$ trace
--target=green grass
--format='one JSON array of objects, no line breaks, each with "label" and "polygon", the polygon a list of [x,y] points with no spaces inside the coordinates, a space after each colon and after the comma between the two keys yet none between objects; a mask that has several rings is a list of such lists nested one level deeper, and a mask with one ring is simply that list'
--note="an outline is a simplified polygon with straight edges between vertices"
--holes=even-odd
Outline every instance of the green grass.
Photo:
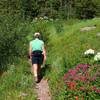
[{"label": "green grass", "polygon": [[[30,67],[28,63],[29,62],[24,59],[21,60],[17,63],[19,64],[15,64],[9,65],[9,68],[6,73],[5,71],[2,76],[0,78],[0,100],[36,100],[36,93],[34,92],[35,82],[33,82],[33,78],[31,77],[33,77],[30,71]],[[25,94],[26,96],[23,95]]]},{"label": "green grass", "polygon": [[[100,32],[100,18],[96,18],[91,20],[87,20],[79,21],[80,20],[73,21],[73,19],[71,24],[71,21],[65,23],[66,22],[62,22],[64,23],[64,30],[60,35],[56,33],[57,34],[52,34],[50,38],[49,45],[51,46],[48,54],[48,63],[51,63],[52,70],[49,74],[48,77],[50,77],[50,81],[49,82],[51,89],[52,96],[53,100],[64,100],[60,98],[64,98],[65,93],[64,91],[65,87],[64,87],[62,78],[65,72],[66,73],[70,68],[74,68],[77,64],[82,63],[86,63],[93,64],[93,58],[90,62],[90,60],[86,58],[85,59],[83,53],[88,49],[93,49],[97,52],[100,52],[100,37],[96,37],[98,36],[96,34]],[[86,32],[82,32],[79,30],[83,27],[91,26],[95,25],[96,25],[96,29]],[[61,84],[62,82],[62,86]],[[58,96],[55,96],[56,95]]]},{"label": "green grass", "polygon": [[[52,96],[52,100],[64,100],[65,96],[65,86],[63,80],[63,75],[71,68],[73,68],[80,63],[86,63],[93,64],[94,62],[89,60],[89,59],[86,58],[85,59],[83,54],[85,50],[92,48],[93,49],[97,52],[100,52],[100,37],[97,37],[96,34],[100,32],[100,18],[95,18],[91,20],[79,20],[75,19],[67,21],[66,20],[50,21],[40,20],[36,22],[33,19],[33,21],[26,24],[24,28],[28,31],[27,37],[25,37],[26,44],[25,49],[27,53],[27,48],[29,43],[26,43],[31,40],[32,40],[33,33],[37,31],[41,32],[42,35],[47,47],[47,64],[50,64],[50,70],[49,70],[46,72],[44,77],[48,78],[49,79],[49,83],[50,89]],[[12,64],[8,65],[8,69],[0,78],[0,100],[36,100],[36,95],[33,88],[35,84],[33,85],[32,75],[30,71],[30,67],[27,60],[23,59],[21,59],[17,61],[17,64]],[[82,32],[81,33],[80,28],[88,26],[94,26],[92,25],[96,25],[96,29],[86,32]],[[27,96],[19,96],[23,93],[27,94]],[[21,47],[20,52],[22,49]],[[24,43],[20,44],[23,45],[23,44]]]}]

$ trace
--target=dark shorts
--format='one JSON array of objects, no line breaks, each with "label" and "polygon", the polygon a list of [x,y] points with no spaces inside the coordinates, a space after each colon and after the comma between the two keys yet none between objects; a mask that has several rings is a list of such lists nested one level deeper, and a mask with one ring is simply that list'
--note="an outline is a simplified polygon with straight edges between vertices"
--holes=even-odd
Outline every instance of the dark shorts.
[{"label": "dark shorts", "polygon": [[34,51],[32,54],[32,65],[35,64],[39,64],[40,66],[43,62],[43,56],[42,52],[37,50],[38,51]]}]

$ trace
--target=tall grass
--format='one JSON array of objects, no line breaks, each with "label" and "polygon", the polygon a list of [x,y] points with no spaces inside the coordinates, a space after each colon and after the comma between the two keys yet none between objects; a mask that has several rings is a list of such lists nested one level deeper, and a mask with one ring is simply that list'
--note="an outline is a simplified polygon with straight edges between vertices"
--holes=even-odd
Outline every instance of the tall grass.
[{"label": "tall grass", "polygon": [[18,60],[17,63],[13,63],[12,65],[9,65],[9,70],[8,68],[7,72],[4,72],[0,79],[0,100],[20,100],[18,99],[25,100],[36,100],[36,93],[34,92],[35,82],[33,81],[33,77],[30,71],[30,67],[28,63],[29,62],[24,59],[20,59],[22,60]]},{"label": "tall grass", "polygon": [[[13,46],[16,48],[12,49],[14,48],[5,48],[7,46],[2,46],[3,42],[1,40],[0,44],[1,48],[5,50],[12,50],[11,54],[16,52],[17,56],[18,56],[22,57],[21,58],[19,62],[18,58],[9,62],[11,64],[9,64],[7,72],[4,72],[4,73],[0,80],[0,92],[1,94],[0,99],[3,100],[17,100],[21,98],[23,100],[35,100],[36,96],[34,92],[33,93],[32,85],[33,81],[32,80],[32,76],[30,72],[30,68],[28,63],[27,63],[26,59],[22,59],[27,56],[28,50],[29,41],[33,40],[33,36],[34,32],[39,31],[42,35],[41,39],[42,38],[45,42],[47,51],[47,60],[46,64],[50,64],[51,70],[50,68],[50,73],[48,70],[45,76],[49,79],[49,84],[52,96],[52,100],[64,100],[65,96],[65,88],[64,83],[62,78],[64,74],[65,73],[71,68],[73,68],[80,63],[86,63],[93,64],[93,62],[89,62],[89,59],[83,57],[83,52],[88,49],[91,48],[95,50],[96,51],[100,51],[100,42],[99,44],[100,37],[97,37],[96,33],[100,32],[100,21],[99,17],[91,20],[82,20],[84,21],[76,20],[68,20],[70,21],[62,20],[52,20],[54,21],[40,19],[31,21],[24,21],[26,22],[21,21],[17,22],[19,24],[13,24],[16,26],[9,26],[11,30],[5,30],[4,25],[0,30],[0,31],[6,35],[8,33],[7,38],[8,36],[12,38],[14,35],[14,40],[16,39]],[[94,26],[92,25],[96,25],[96,29],[86,32],[82,32],[81,33],[80,28],[87,26]],[[1,59],[3,54],[1,52],[0,57]],[[24,97],[23,94],[27,94]],[[13,58],[9,56],[10,58],[8,59]],[[6,22],[9,23],[9,22],[10,21]],[[14,63],[17,62],[17,64]]]},{"label": "tall grass", "polygon": [[[90,49],[90,48],[95,50],[96,52],[98,51],[99,53],[100,49],[100,42],[99,44],[100,37],[97,37],[97,33],[100,32],[99,26],[100,28],[100,22],[99,18],[94,18],[96,19],[89,20],[77,21],[71,24],[69,20],[69,26],[67,22],[64,27],[65,31],[64,30],[63,35],[55,34],[53,34],[50,38],[49,45],[51,45],[51,47],[48,54],[48,62],[51,63],[52,70],[49,74],[50,79],[49,83],[50,83],[52,93],[54,100],[61,100],[60,97],[64,97],[64,85],[58,86],[62,83],[63,85],[62,78],[63,74],[67,72],[69,69],[73,67],[73,68],[77,65],[81,63],[92,64],[93,64],[93,61],[89,62],[91,61],[87,58],[84,58],[83,52],[84,54],[85,50]],[[86,32],[82,32],[79,30],[83,27],[92,26],[96,25],[96,29],[89,31]],[[57,97],[54,96],[57,95]],[[56,86],[58,87],[55,87]]]}]

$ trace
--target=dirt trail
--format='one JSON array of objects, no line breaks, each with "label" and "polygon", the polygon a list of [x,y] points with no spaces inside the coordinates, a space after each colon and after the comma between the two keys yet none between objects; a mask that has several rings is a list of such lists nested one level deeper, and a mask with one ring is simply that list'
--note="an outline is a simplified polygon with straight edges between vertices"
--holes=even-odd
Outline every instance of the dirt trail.
[{"label": "dirt trail", "polygon": [[35,90],[37,94],[38,97],[37,100],[51,100],[51,98],[48,84],[47,80],[43,79],[38,83],[37,83],[35,88],[37,88]]}]

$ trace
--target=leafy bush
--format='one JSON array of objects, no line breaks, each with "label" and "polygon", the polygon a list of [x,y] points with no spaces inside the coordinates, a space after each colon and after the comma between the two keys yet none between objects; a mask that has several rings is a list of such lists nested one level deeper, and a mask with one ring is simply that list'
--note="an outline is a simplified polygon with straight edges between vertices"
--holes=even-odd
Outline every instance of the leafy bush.
[{"label": "leafy bush", "polygon": [[23,56],[26,52],[27,51],[26,48],[25,42],[26,44],[27,42],[26,38],[25,38],[28,33],[27,22],[23,22],[23,19],[22,21],[13,16],[6,17],[5,15],[5,17],[1,16],[1,20],[0,25],[1,26],[0,31],[0,39],[1,37],[0,42],[0,70],[6,69],[5,68],[6,64],[10,62],[10,63],[14,61],[14,57]]}]

